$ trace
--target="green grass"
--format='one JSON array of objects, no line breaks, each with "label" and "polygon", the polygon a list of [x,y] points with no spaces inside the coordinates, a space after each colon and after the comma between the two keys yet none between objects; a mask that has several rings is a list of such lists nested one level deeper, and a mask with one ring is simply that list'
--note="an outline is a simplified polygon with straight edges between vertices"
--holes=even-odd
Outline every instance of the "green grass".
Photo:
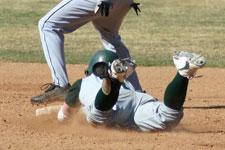
[{"label": "green grass", "polygon": [[[217,0],[144,0],[137,0],[141,3],[140,7],[142,11],[138,17],[132,9],[125,18],[120,30],[120,34],[124,43],[130,50],[131,55],[136,61],[138,65],[145,66],[161,66],[172,65],[172,61],[171,56],[174,50],[187,50],[192,52],[201,53],[207,57],[207,66],[212,67],[225,67],[225,25],[225,1]],[[38,20],[57,4],[61,0],[54,0],[50,1],[46,0],[0,0],[0,7],[0,61],[29,62],[37,62],[46,63],[43,54],[37,26]],[[96,51],[100,49],[104,49],[94,28],[90,22],[71,34],[65,35],[65,53],[67,63],[87,64],[89,57]]]}]

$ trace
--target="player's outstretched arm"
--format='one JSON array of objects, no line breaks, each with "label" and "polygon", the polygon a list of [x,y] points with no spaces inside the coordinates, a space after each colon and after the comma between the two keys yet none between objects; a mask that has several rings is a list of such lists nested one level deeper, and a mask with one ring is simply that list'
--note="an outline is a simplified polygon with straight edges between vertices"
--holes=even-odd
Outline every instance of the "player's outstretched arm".
[{"label": "player's outstretched arm", "polygon": [[58,113],[58,116],[57,117],[59,121],[63,121],[71,115],[73,108],[76,108],[80,106],[79,96],[81,83],[82,83],[82,79],[78,80],[71,86],[71,87],[68,93],[67,94],[64,104],[63,104]]},{"label": "player's outstretched arm", "polygon": [[101,63],[97,64],[93,72],[95,75],[100,77],[103,78],[102,87],[97,94],[96,98],[95,99],[95,106],[98,110],[103,111],[107,111],[111,109],[115,104],[117,101],[119,94],[119,92],[122,82],[128,77],[132,74],[136,67],[136,65],[133,60],[127,59],[118,59],[114,60],[110,65],[108,68],[107,64]]}]

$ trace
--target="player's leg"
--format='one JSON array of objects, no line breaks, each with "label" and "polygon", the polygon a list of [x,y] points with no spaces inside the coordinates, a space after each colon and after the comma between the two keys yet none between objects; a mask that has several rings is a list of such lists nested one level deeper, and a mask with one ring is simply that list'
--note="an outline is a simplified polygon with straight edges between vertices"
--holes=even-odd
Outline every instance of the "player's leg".
[{"label": "player's leg", "polygon": [[168,86],[165,92],[164,99],[164,104],[170,108],[177,110],[180,110],[182,107],[184,103],[188,86],[189,79],[193,78],[197,70],[198,69],[204,66],[206,62],[204,57],[200,55],[192,53],[180,51],[178,51],[174,53],[173,57],[174,63],[178,71],[177,75],[175,77],[172,81]]},{"label": "player's leg", "polygon": [[68,76],[67,74],[64,53],[64,34],[72,32],[78,28],[91,20],[96,14],[94,14],[94,9],[96,5],[97,1],[93,1],[73,0],[64,0],[60,3],[47,14],[40,20],[38,25],[44,54],[52,75],[53,81],[52,85],[45,93],[31,99],[32,103],[45,101],[53,95],[56,99],[58,95],[57,94],[61,89],[64,94],[68,90],[69,86]]},{"label": "player's leg", "polygon": [[178,72],[177,74],[170,84],[167,87],[164,96],[164,104],[170,108],[177,110],[180,110],[182,107],[184,103],[187,91],[188,84],[189,80],[185,77],[181,76]]},{"label": "player's leg", "polygon": [[[123,44],[119,35],[111,35],[106,37],[108,37],[109,38],[110,36],[110,40],[109,40],[102,38],[102,42],[105,48],[108,50],[116,51],[116,52],[120,58],[131,58],[129,51],[124,44]],[[132,75],[127,78],[127,79],[134,87],[136,91],[142,91],[142,88],[139,81],[138,76],[135,70]]]},{"label": "player's leg", "polygon": [[95,15],[93,11],[95,7],[95,4],[87,1],[79,0],[74,1],[72,0],[65,0],[60,3],[54,8],[45,16],[39,21],[39,28],[42,45],[46,60],[51,70],[54,84],[62,87],[68,84],[68,79],[66,69],[64,54],[64,34],[66,33],[70,33],[72,32],[84,24],[90,21],[93,16]]},{"label": "player's leg", "polygon": [[[116,0],[114,2],[113,8],[110,12],[108,17],[101,17],[95,18],[92,22],[98,32],[100,36],[100,38],[104,46],[107,50],[110,50],[116,52],[120,58],[130,58],[130,54],[129,51],[122,41],[120,36],[118,33],[120,27],[124,17],[130,9],[131,7],[132,0],[126,0],[122,1]],[[138,79],[137,73],[135,71],[127,80],[131,82],[131,83],[137,91],[142,91],[142,89]]]},{"label": "player's leg", "polygon": [[204,57],[200,55],[192,53],[179,51],[174,53],[173,57],[174,63],[178,71],[178,72],[175,77],[168,86],[165,91],[164,100],[164,102],[149,102],[143,105],[140,105],[135,113],[134,119],[137,126],[140,130],[145,131],[150,131],[167,129],[168,127],[172,127],[178,124],[181,119],[182,119],[183,115],[183,109],[182,109],[185,99],[187,91],[189,79],[193,78],[197,70],[198,69],[204,66],[206,62]]}]

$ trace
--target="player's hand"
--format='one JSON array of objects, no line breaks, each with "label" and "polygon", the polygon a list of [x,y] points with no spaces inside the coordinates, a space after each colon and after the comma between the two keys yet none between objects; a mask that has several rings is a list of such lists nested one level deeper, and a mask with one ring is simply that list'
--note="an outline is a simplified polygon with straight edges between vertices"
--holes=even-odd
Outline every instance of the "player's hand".
[{"label": "player's hand", "polygon": [[62,105],[58,113],[57,118],[59,122],[62,122],[68,118],[68,117],[63,111],[63,107]]},{"label": "player's hand", "polygon": [[113,7],[113,4],[110,2],[105,1],[102,1],[98,2],[95,8],[95,13],[98,13],[100,10],[100,15],[103,16],[108,16],[109,14],[110,9],[114,8]]},{"label": "player's hand", "polygon": [[142,12],[141,11],[138,5],[140,5],[140,3],[134,3],[134,1],[131,5],[132,8],[133,6],[134,11],[135,11],[137,16],[138,16],[138,12]]}]

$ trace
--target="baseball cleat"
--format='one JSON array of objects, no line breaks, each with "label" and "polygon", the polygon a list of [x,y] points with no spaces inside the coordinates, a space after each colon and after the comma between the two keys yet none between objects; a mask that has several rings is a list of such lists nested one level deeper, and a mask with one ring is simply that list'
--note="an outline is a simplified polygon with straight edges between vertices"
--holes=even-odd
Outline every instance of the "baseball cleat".
[{"label": "baseball cleat", "polygon": [[69,90],[71,86],[70,84],[66,85],[68,86],[62,87],[49,83],[50,84],[46,84],[42,86],[50,86],[44,93],[30,99],[30,101],[32,104],[41,103],[48,103],[53,101],[60,100],[60,99],[63,100],[65,99],[66,95]]},{"label": "baseball cleat", "polygon": [[177,70],[180,74],[181,76],[186,77],[189,79],[191,79],[195,76],[197,69],[199,69],[205,66],[206,62],[206,61],[203,55],[188,52],[182,51],[175,51],[173,55],[173,61],[175,65]]}]

